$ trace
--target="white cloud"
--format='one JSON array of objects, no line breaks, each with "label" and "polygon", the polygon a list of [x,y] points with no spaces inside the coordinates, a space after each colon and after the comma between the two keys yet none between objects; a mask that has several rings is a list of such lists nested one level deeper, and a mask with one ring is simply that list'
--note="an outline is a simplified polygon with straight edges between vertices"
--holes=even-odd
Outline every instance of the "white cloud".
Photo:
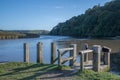
[{"label": "white cloud", "polygon": [[56,9],[63,9],[65,7],[61,6],[55,6]]}]

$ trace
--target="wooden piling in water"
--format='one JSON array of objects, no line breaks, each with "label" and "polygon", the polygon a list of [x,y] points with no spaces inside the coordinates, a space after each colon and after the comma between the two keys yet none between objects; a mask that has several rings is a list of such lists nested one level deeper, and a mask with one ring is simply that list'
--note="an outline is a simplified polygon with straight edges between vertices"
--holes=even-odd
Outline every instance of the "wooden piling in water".
[{"label": "wooden piling in water", "polygon": [[100,59],[101,47],[100,45],[93,45],[93,70],[99,72],[100,70]]},{"label": "wooden piling in water", "polygon": [[52,42],[51,45],[51,64],[55,64],[56,54],[56,46],[55,42]]},{"label": "wooden piling in water", "polygon": [[29,47],[28,43],[24,43],[24,62],[29,62]]},{"label": "wooden piling in water", "polygon": [[42,43],[40,42],[38,42],[37,47],[37,63],[41,63],[39,64],[43,63],[42,60]]}]

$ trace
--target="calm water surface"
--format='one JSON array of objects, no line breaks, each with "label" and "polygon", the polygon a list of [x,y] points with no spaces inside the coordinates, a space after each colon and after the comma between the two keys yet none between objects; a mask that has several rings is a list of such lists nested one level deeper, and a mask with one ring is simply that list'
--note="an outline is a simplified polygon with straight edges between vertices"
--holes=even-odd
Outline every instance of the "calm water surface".
[{"label": "calm water surface", "polygon": [[77,39],[69,37],[59,36],[40,36],[40,38],[23,39],[7,40],[0,40],[0,62],[6,61],[10,62],[12,61],[19,62],[23,62],[23,43],[27,42],[29,45],[30,55],[29,53],[30,58],[30,62],[36,62],[36,45],[38,42],[42,42],[43,44],[43,62],[46,63],[50,63],[50,46],[51,42],[54,42],[52,41],[56,42],[57,46],[57,48],[60,48],[67,47],[71,44],[77,44],[78,48],[77,48],[79,51],[81,43],[87,43],[89,44],[89,48],[90,47],[95,44],[100,45],[104,46],[103,45],[110,47],[111,49],[112,47],[112,51],[115,52],[119,51],[120,49],[120,40],[93,40],[81,39]]}]

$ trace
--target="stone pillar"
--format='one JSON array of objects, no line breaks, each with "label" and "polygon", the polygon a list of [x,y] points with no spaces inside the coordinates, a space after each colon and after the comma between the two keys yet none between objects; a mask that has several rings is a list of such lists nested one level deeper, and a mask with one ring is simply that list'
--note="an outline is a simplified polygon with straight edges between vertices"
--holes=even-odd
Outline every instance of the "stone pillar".
[{"label": "stone pillar", "polygon": [[29,62],[29,47],[28,43],[24,43],[24,62]]},{"label": "stone pillar", "polygon": [[[87,50],[88,48],[88,44],[86,43],[84,44],[82,44],[81,49],[82,50]],[[84,62],[88,62],[88,53],[84,53]]]},{"label": "stone pillar", "polygon": [[42,43],[40,42],[38,42],[37,47],[37,63],[42,63]]},{"label": "stone pillar", "polygon": [[52,42],[51,45],[51,64],[55,64],[56,54],[56,46],[55,42]]},{"label": "stone pillar", "polygon": [[76,57],[77,45],[75,44],[71,44],[70,47],[74,49],[72,50],[70,50],[70,57],[74,57],[73,58],[71,61],[70,59],[69,66],[74,66],[76,61]]},{"label": "stone pillar", "polygon": [[100,58],[101,54],[100,56],[101,50],[101,46],[99,45],[93,45],[93,70],[99,72],[100,70]]}]

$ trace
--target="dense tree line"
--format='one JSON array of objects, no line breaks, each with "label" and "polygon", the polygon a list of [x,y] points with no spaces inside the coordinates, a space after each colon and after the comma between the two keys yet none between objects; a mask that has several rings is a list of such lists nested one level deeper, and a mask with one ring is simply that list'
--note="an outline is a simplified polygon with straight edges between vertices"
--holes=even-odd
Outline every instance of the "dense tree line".
[{"label": "dense tree line", "polygon": [[62,23],[60,23],[53,28],[50,32],[51,35],[61,35],[68,36],[85,37],[107,37],[120,36],[120,0],[112,0],[111,2],[107,2],[104,6],[96,5],[92,8],[90,8],[83,14],[76,16],[75,16],[68,20]]}]

